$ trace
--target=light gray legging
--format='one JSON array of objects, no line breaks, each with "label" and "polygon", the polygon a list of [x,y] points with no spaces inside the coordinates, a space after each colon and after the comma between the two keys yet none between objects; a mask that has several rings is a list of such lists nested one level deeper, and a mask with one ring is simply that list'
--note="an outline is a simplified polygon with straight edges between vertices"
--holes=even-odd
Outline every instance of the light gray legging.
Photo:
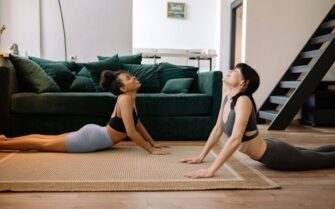
[{"label": "light gray legging", "polygon": [[269,168],[277,170],[288,171],[298,171],[319,169],[335,167],[335,145],[328,145],[315,148],[306,149],[306,148],[296,147],[274,138],[266,138],[267,148],[265,152],[259,161]]}]

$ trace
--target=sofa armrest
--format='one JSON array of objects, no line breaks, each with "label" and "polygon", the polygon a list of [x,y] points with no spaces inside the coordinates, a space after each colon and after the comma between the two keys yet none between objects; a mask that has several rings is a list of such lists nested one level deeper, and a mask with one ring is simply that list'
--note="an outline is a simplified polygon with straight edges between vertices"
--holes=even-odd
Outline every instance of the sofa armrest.
[{"label": "sofa armrest", "polygon": [[219,95],[221,98],[222,86],[222,72],[220,71],[213,71],[209,72],[202,72],[198,73],[197,86],[198,90],[200,93],[204,93],[211,96],[215,96]]},{"label": "sofa armrest", "polygon": [[198,73],[197,84],[197,88],[200,93],[204,93],[208,95],[212,96],[213,100],[212,111],[212,125],[213,127],[215,123],[220,109],[222,96],[222,72],[220,71],[212,71],[208,72],[202,72]]},{"label": "sofa armrest", "polygon": [[10,111],[10,103],[11,95],[16,92],[18,91],[18,85],[15,68],[14,67],[8,58],[6,58],[0,57],[0,119],[0,133],[3,134],[8,134],[9,130],[10,119],[9,115]]}]

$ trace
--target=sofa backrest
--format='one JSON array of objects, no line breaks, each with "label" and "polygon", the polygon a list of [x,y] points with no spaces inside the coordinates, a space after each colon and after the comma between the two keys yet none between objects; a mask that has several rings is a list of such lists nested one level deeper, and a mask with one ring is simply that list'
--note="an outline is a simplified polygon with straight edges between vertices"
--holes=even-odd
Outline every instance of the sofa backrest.
[{"label": "sofa backrest", "polygon": [[[128,71],[138,77],[142,84],[142,88],[138,91],[141,93],[160,93],[167,81],[172,79],[189,78],[194,79],[188,90],[191,93],[204,93],[210,95],[214,94],[217,89],[222,87],[222,76],[219,71],[207,72],[199,72],[198,68],[190,66],[179,66],[168,63],[162,63],[149,65],[131,64],[124,64],[120,63],[120,68],[124,70]],[[60,62],[41,59],[36,62],[36,58],[30,58],[31,62],[35,62],[43,68],[51,66],[46,64],[51,64],[53,69],[49,71],[51,75],[55,75],[58,65],[63,65],[69,67],[69,73],[64,74],[64,68],[60,68],[61,72],[56,77],[49,76],[58,82],[57,78],[63,83],[65,83],[64,79],[59,79],[59,76],[68,75],[70,73],[73,77],[67,85],[69,89],[64,91],[75,92],[93,92],[97,90],[91,77],[89,70],[82,66],[86,63]],[[11,94],[18,91],[22,91],[21,87],[16,76],[15,69],[8,59],[2,58],[2,67],[5,67],[11,74],[11,82],[8,83],[8,90]],[[80,66],[82,70],[77,70]],[[75,71],[71,70],[73,68],[77,69]],[[59,91],[63,91],[61,87]]]}]

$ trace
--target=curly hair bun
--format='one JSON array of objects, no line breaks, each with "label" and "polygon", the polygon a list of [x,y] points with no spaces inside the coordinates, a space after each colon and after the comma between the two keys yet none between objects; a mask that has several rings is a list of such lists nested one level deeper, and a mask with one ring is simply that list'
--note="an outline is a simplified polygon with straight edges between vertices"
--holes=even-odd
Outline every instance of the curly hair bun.
[{"label": "curly hair bun", "polygon": [[105,90],[110,90],[112,82],[113,83],[117,78],[117,74],[116,76],[115,72],[108,70],[106,70],[101,73],[100,87]]}]

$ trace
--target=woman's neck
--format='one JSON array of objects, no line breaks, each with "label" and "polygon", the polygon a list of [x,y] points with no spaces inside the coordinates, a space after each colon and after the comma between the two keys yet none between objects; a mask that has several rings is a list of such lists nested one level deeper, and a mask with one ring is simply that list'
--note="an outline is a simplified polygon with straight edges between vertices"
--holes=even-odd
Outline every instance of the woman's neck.
[{"label": "woman's neck", "polygon": [[236,88],[227,86],[227,92],[226,90],[227,94],[229,100],[230,99],[239,93],[243,92],[241,90],[241,89]]},{"label": "woman's neck", "polygon": [[131,97],[132,103],[135,104],[135,103],[137,92],[132,92],[134,91],[130,92],[126,92],[125,94]]}]

